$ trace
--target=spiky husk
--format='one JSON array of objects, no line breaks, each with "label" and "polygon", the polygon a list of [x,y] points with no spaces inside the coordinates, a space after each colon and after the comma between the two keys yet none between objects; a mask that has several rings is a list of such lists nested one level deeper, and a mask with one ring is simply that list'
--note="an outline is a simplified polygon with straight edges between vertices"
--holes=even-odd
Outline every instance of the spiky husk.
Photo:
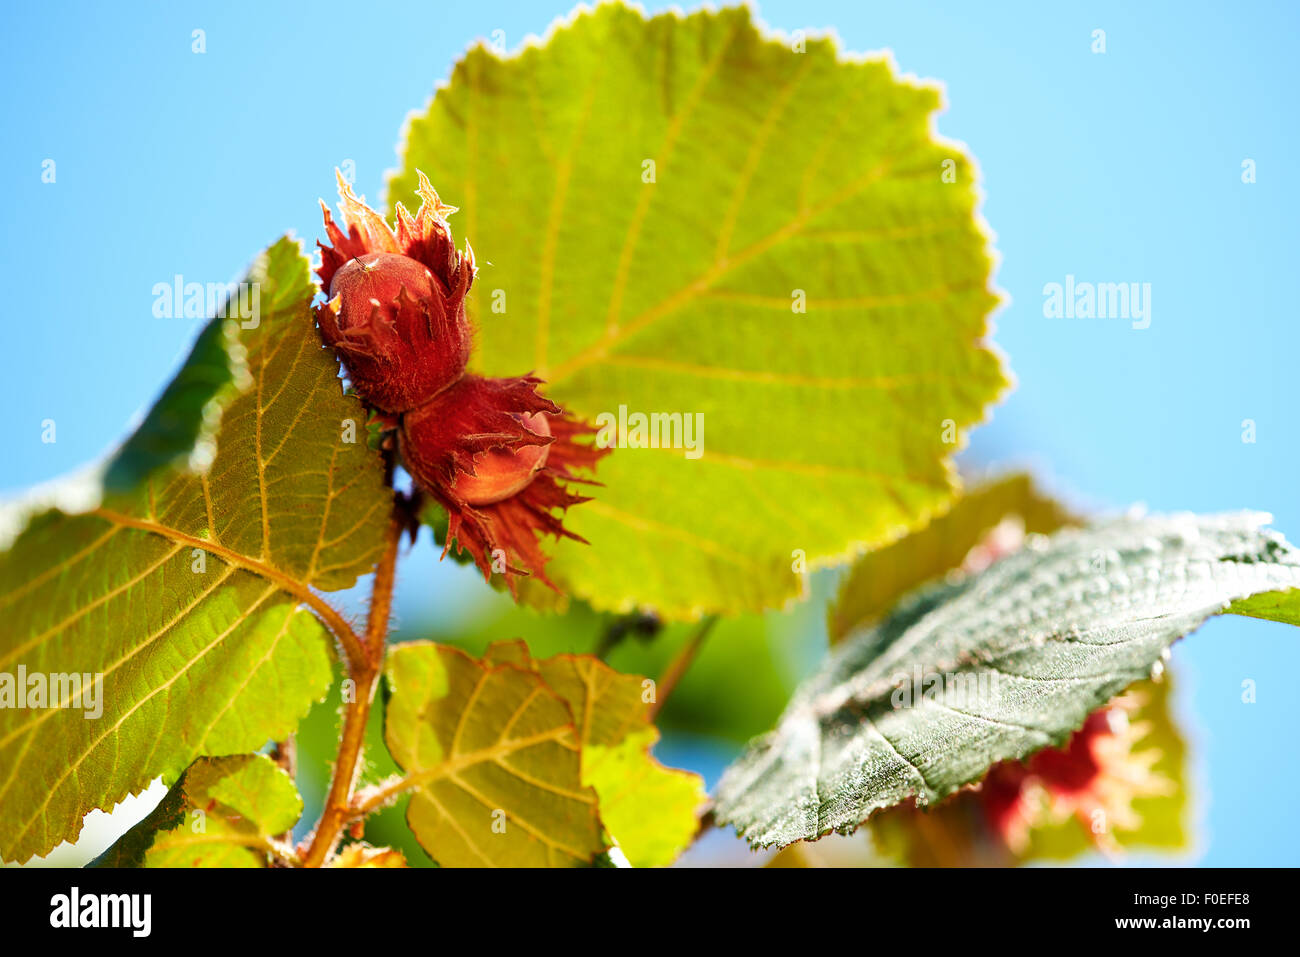
[{"label": "spiky husk", "polygon": [[[454,544],[470,555],[488,580],[494,572],[502,575],[514,594],[518,577],[529,573],[552,588],[556,587],[544,572],[548,560],[539,543],[543,535],[586,541],[565,528],[557,514],[590,498],[570,492],[567,483],[593,484],[589,476],[599,458],[608,452],[581,441],[595,434],[595,428],[578,421],[536,391],[542,380],[533,377],[491,378],[467,375],[428,403],[403,416],[399,444],[405,465],[417,482],[447,510],[449,521],[444,553]],[[528,445],[548,445],[547,461],[527,486],[509,498],[487,505],[471,505],[456,493],[454,485],[459,474],[475,474],[476,458],[491,450],[515,450]],[[552,435],[548,437],[535,433],[522,424],[524,414],[546,414]]]},{"label": "spiky husk", "polygon": [[465,298],[472,284],[475,271],[473,254],[467,242],[463,254],[457,252],[446,217],[456,209],[442,203],[425,176],[420,173],[418,193],[422,202],[414,217],[400,203],[396,205],[396,230],[354,194],[345,180],[339,175],[340,208],[346,232],[338,226],[325,203],[322,207],[329,246],[320,243],[321,264],[317,271],[327,295],[337,271],[350,261],[374,253],[394,253],[415,260],[431,272],[432,295],[414,295],[403,286],[392,301],[372,304],[365,315],[347,315],[338,295],[315,309],[324,340],[337,351],[357,392],[371,405],[389,412],[405,412],[420,405],[463,375],[472,345],[472,333],[465,310]]}]

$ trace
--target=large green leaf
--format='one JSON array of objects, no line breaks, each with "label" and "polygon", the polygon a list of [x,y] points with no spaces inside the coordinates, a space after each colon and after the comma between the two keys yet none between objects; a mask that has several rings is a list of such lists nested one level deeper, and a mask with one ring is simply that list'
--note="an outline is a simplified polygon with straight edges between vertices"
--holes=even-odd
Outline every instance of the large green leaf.
[{"label": "large green leaf", "polygon": [[907,597],[885,621],[842,642],[820,671],[799,688],[775,731],[755,740],[724,776],[717,789],[716,815],[758,846],[781,845],[853,828],[873,811],[913,798],[925,806],[982,777],[992,764],[1060,744],[1093,710],[1160,665],[1168,646],[1235,601],[1265,592],[1300,588],[1300,554],[1275,533],[1262,528],[1267,516],[1246,513],[1221,516],[1125,517],[1039,541],[966,580],[945,582]]},{"label": "large green leaf", "polygon": [[289,776],[265,755],[249,754],[218,758],[201,758],[191,765],[155,809],[94,862],[98,867],[263,867],[288,849],[276,846],[276,837],[292,829],[303,811],[302,800]]},{"label": "large green leaf", "polygon": [[77,835],[86,811],[108,807],[161,775],[172,780],[198,756],[249,752],[290,731],[330,683],[328,635],[304,602],[329,615],[315,591],[347,588],[371,568],[381,549],[389,497],[378,458],[365,444],[364,414],[357,400],[342,394],[336,358],[321,345],[308,307],[315,288],[298,244],[285,239],[260,256],[247,279],[261,289],[259,322],[212,321],[173,385],[109,468],[98,504],[76,515],[56,508],[36,514],[0,559],[0,674],[86,673],[102,691],[102,716],[90,721],[62,695],[58,707],[0,708],[0,858],[22,861]]},{"label": "large green leaf", "polygon": [[[462,213],[457,227],[475,245],[481,268],[469,306],[480,333],[476,367],[493,376],[537,371],[554,398],[592,421],[601,413],[700,413],[704,424],[702,458],[687,458],[682,449],[621,448],[601,462],[596,500],[571,510],[565,524],[592,543],[559,542],[549,574],[600,609],[651,606],[671,617],[774,607],[802,591],[800,556],[811,566],[836,563],[919,524],[949,499],[956,481],[947,456],[1007,383],[1001,361],[984,343],[991,308],[989,238],[977,216],[976,169],[961,147],[936,140],[930,126],[942,92],[898,77],[889,61],[841,58],[829,39],[809,39],[803,52],[758,32],[747,8],[653,17],[613,4],[580,13],[540,45],[503,60],[481,46],[470,51],[407,133],[402,170],[389,186],[392,202],[410,198],[420,169]],[[791,308],[805,294],[806,313]]]}]

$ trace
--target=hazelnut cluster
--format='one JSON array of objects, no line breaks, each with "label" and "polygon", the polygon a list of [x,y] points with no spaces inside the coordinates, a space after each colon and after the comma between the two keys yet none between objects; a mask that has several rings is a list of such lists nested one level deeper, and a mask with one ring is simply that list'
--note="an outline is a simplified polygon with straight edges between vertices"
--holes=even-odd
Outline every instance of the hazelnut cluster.
[{"label": "hazelnut cluster", "polygon": [[444,205],[422,172],[417,191],[422,203],[414,216],[398,203],[395,229],[357,197],[339,176],[343,231],[322,201],[329,246],[322,244],[318,274],[328,299],[315,310],[323,340],[340,356],[356,394],[395,424],[402,463],[421,488],[446,508],[449,519],[444,555],[453,543],[470,554],[486,578],[501,571],[513,592],[518,575],[533,574],[550,586],[539,538],[546,534],[583,540],[565,529],[557,513],[588,499],[569,490],[568,483],[587,482],[598,458],[607,452],[586,442],[595,431],[537,392],[542,381],[529,375],[512,378],[487,378],[467,372],[474,337],[464,305],[475,276],[474,256],[467,242],[463,253],[455,248],[447,218],[456,208]]}]

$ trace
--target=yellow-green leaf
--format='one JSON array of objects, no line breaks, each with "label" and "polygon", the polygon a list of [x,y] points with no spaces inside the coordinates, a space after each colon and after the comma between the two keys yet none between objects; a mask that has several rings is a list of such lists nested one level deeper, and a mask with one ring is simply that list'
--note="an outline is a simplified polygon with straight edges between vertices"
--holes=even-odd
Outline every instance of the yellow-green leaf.
[{"label": "yellow-green leaf", "polygon": [[260,314],[248,321],[214,319],[163,399],[111,465],[96,503],[77,513],[53,508],[33,515],[0,559],[0,675],[81,675],[98,702],[78,709],[71,684],[45,703],[0,708],[0,858],[23,861],[77,835],[86,811],[111,806],[161,775],[171,781],[199,755],[249,752],[289,733],[330,683],[328,633],[308,606],[346,628],[316,593],[348,587],[374,566],[391,500],[377,455],[365,444],[365,418],[360,403],[342,392],[336,357],[321,346],[308,305],[316,289],[298,243],[284,239],[260,256],[246,280],[260,289]]},{"label": "yellow-green leaf", "polygon": [[648,727],[630,732],[620,743],[612,746],[592,745],[584,749],[584,779],[594,787],[600,798],[600,815],[623,854],[633,866],[660,867],[669,865],[689,846],[699,828],[699,813],[707,798],[703,781],[697,774],[665,767],[652,757],[651,750],[660,737],[657,728]]},{"label": "yellow-green leaf", "polygon": [[469,307],[480,332],[475,365],[489,375],[518,375],[535,369],[552,397],[586,418],[659,413],[703,417],[699,458],[679,430],[676,448],[619,448],[600,463],[595,500],[570,510],[566,525],[592,543],[560,542],[547,574],[600,609],[650,606],[669,617],[772,608],[803,592],[799,565],[832,565],[919,525],[950,498],[956,481],[948,456],[1008,383],[1001,361],[985,342],[991,308],[989,236],[977,214],[976,168],[962,147],[935,138],[931,126],[942,91],[899,77],[889,59],[846,59],[829,39],[808,39],[803,50],[759,33],[747,8],[648,18],[625,6],[609,4],[579,14],[540,44],[502,60],[482,45],[470,51],[408,129],[401,171],[389,186],[390,201],[409,199],[422,169],[459,213],[458,228],[474,246],[482,266]]},{"label": "yellow-green leaf", "polygon": [[303,803],[290,777],[264,754],[249,754],[218,758],[201,758],[188,768],[154,811],[129,831],[94,863],[102,867],[263,867],[289,849],[276,845],[276,837],[291,830],[302,813]]},{"label": "yellow-green leaf", "polygon": [[604,849],[594,792],[582,784],[579,740],[569,707],[532,671],[510,664],[483,663],[449,646],[413,642],[396,648],[388,657],[387,676],[392,689],[385,716],[385,738],[392,756],[414,786],[407,812],[408,823],[423,847],[443,866],[577,866],[589,864]]},{"label": "yellow-green leaf", "polygon": [[1300,588],[1266,593],[1234,602],[1227,610],[1230,613],[1300,626]]},{"label": "yellow-green leaf", "polygon": [[697,814],[706,797],[702,779],[696,774],[664,767],[650,753],[660,734],[650,721],[646,680],[639,675],[621,674],[594,657],[585,655],[561,655],[540,661],[532,659],[523,641],[495,643],[485,654],[486,659],[535,668],[550,689],[567,701],[581,734],[583,783],[593,786],[598,796],[600,820],[633,866],[667,866],[688,846],[699,827]]},{"label": "yellow-green leaf", "polygon": [[343,848],[326,866],[334,868],[405,868],[409,866],[401,852],[390,848],[377,848],[361,843],[354,843]]}]

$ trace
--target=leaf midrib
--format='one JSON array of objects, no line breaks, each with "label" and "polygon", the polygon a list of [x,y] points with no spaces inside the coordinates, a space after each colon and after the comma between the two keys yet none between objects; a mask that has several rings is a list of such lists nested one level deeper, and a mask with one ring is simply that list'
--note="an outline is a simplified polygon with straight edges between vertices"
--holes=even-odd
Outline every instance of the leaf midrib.
[{"label": "leaf midrib", "polygon": [[308,584],[264,561],[244,554],[209,539],[199,538],[162,523],[133,517],[107,508],[97,508],[89,513],[115,525],[157,534],[181,545],[196,548],[215,555],[224,561],[264,578],[312,609],[342,642],[353,633],[353,629],[336,609],[313,591]]}]

